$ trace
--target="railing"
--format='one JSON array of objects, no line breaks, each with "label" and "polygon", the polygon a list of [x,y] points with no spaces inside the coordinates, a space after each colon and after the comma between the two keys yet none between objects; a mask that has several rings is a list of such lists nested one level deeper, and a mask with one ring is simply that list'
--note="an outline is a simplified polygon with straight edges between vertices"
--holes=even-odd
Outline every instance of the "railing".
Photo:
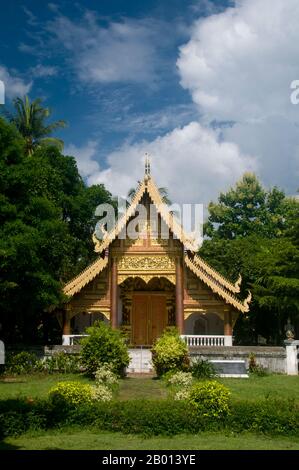
[{"label": "railing", "polygon": [[[205,346],[211,347],[216,346],[232,346],[232,336],[224,335],[181,335],[181,338],[185,340],[186,344],[190,347]],[[62,345],[74,345],[76,339],[80,339],[89,335],[85,334],[75,334],[71,335],[62,335]]]},{"label": "railing", "polygon": [[75,345],[74,340],[83,338],[84,337],[88,336],[90,335],[82,334],[74,334],[72,335],[63,335],[62,338],[62,345]]},{"label": "railing", "polygon": [[186,344],[190,347],[205,346],[211,347],[216,346],[232,346],[232,336],[222,335],[181,335],[181,338],[185,340]]}]

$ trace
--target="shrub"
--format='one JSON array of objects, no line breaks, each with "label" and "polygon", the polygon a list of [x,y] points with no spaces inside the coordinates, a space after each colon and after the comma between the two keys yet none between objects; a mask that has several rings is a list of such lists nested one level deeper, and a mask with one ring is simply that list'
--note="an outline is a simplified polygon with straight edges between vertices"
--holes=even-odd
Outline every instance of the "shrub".
[{"label": "shrub", "polygon": [[181,389],[174,393],[174,400],[185,400],[185,401],[189,399],[190,397],[190,389],[186,388]]},{"label": "shrub", "polygon": [[206,360],[202,359],[197,359],[192,363],[191,368],[191,372],[193,376],[194,377],[198,379],[206,378],[212,378],[216,376],[216,372],[214,367],[212,363]]},{"label": "shrub", "polygon": [[118,387],[119,382],[117,377],[111,369],[111,367],[107,364],[105,364],[97,370],[95,374],[95,381],[97,386],[102,385],[112,390],[116,390]]},{"label": "shrub", "polygon": [[152,350],[152,359],[158,377],[160,377],[164,374],[170,371],[188,370],[189,366],[189,362],[188,349],[186,344],[180,337],[176,329],[168,329],[163,334],[155,343]]},{"label": "shrub", "polygon": [[80,360],[80,356],[73,354],[68,354],[63,351],[59,351],[54,353],[51,357],[47,357],[44,361],[41,362],[41,370],[45,371],[49,373],[57,372],[62,373],[75,373],[80,372],[80,366],[81,368]]},{"label": "shrub", "polygon": [[8,355],[7,359],[6,368],[5,368],[7,373],[20,375],[21,374],[31,373],[35,371],[38,363],[38,359],[36,355],[25,351],[22,352]]},{"label": "shrub", "polygon": [[51,403],[55,406],[59,406],[63,407],[74,406],[87,403],[91,403],[93,399],[93,387],[88,384],[83,384],[79,382],[59,382],[57,385],[50,389],[48,396]]},{"label": "shrub", "polygon": [[92,399],[96,401],[101,401],[105,402],[110,401],[112,400],[113,396],[112,390],[106,386],[102,384],[99,384],[92,388]]},{"label": "shrub", "polygon": [[99,400],[68,407],[55,406],[48,400],[35,400],[32,404],[22,399],[12,400],[0,400],[0,436],[17,435],[33,429],[48,429],[65,425],[70,426],[88,426],[106,431],[148,435],[174,435],[182,433],[189,433],[196,434],[203,431],[242,432],[253,432],[261,434],[299,436],[299,407],[294,401],[278,399],[274,400],[267,399],[232,402],[229,414],[222,415],[222,419],[213,415],[205,416],[183,399],[177,400],[136,400],[104,402]]},{"label": "shrub", "polygon": [[95,322],[94,326],[87,328],[87,333],[89,336],[84,338],[81,340],[82,348],[82,364],[86,369],[88,374],[93,376],[99,368],[105,364],[109,364],[112,371],[118,375],[123,375],[125,369],[129,363],[129,357],[127,347],[119,330],[114,330],[103,322]]},{"label": "shrub", "polygon": [[177,387],[187,388],[191,386],[193,380],[192,375],[191,373],[187,372],[179,371],[174,374],[168,379],[167,384],[170,385]]},{"label": "shrub", "polygon": [[196,410],[199,414],[205,417],[214,418],[220,418],[228,414],[229,410],[229,403],[230,393],[229,389],[222,384],[215,381],[207,381],[194,384],[191,389],[189,398],[189,402]]}]

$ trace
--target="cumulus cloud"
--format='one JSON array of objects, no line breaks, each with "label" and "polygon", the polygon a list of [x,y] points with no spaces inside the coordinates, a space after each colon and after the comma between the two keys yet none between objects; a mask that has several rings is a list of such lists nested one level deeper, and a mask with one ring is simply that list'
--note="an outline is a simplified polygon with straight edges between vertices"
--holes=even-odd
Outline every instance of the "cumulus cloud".
[{"label": "cumulus cloud", "polygon": [[47,29],[69,53],[72,65],[75,69],[80,80],[91,83],[135,82],[139,83],[151,81],[156,78],[156,54],[159,44],[157,36],[157,28],[150,19],[134,19],[126,18],[118,22],[111,22],[105,25],[99,23],[93,12],[87,12],[80,22],[75,22],[64,16],[60,15],[47,25]]},{"label": "cumulus cloud", "polygon": [[4,83],[5,89],[5,98],[13,98],[17,96],[23,96],[28,94],[32,86],[32,81],[26,83],[23,79],[18,77],[15,73],[10,71],[5,67],[0,65],[0,79]]},{"label": "cumulus cloud", "polygon": [[89,177],[95,173],[99,172],[99,163],[95,160],[97,152],[97,143],[94,141],[89,141],[86,145],[82,146],[77,146],[73,144],[66,146],[64,150],[64,154],[74,156],[76,160],[80,174],[84,177]]},{"label": "cumulus cloud", "polygon": [[180,48],[180,53],[177,64],[181,77],[181,85],[190,91],[193,99],[207,116],[227,120],[255,120],[278,114],[285,115],[293,114],[298,120],[299,114],[290,101],[290,83],[299,76],[299,31],[298,27],[299,5],[298,0],[242,0],[234,8],[230,8],[221,13],[196,22],[193,26],[190,41]]},{"label": "cumulus cloud", "polygon": [[101,171],[91,173],[88,178],[89,184],[104,183],[112,193],[125,196],[129,188],[136,185],[144,170],[144,152],[150,152],[152,163],[152,172],[158,184],[168,187],[173,202],[198,203],[207,203],[211,198],[216,197],[219,191],[234,183],[244,172],[256,170],[256,163],[253,157],[241,153],[237,145],[233,143],[221,141],[219,132],[204,128],[198,122],[192,122],[185,127],[176,129],[162,137],[157,138],[151,142],[144,141],[133,145],[125,145],[118,150],[110,153],[107,160],[108,168]]},{"label": "cumulus cloud", "polygon": [[177,64],[181,79],[181,85],[190,92],[193,100],[198,106],[203,118],[203,122],[218,121],[231,121],[234,125],[226,127],[223,131],[223,138],[236,143],[244,153],[257,155],[263,181],[270,185],[277,184],[282,186],[288,191],[293,192],[298,184],[299,164],[298,160],[299,138],[298,126],[299,122],[299,107],[292,104],[290,100],[290,85],[293,80],[299,78],[299,31],[298,27],[299,5],[298,0],[238,0],[233,8],[228,8],[224,12],[196,21],[192,28],[190,40],[180,48]]}]

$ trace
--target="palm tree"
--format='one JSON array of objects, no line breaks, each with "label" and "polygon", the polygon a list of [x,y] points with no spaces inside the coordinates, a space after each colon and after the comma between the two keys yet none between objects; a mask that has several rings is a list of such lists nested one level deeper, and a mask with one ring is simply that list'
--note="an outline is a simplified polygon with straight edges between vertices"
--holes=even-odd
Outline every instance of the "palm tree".
[{"label": "palm tree", "polygon": [[24,137],[26,144],[26,153],[31,156],[35,149],[43,145],[53,145],[62,150],[64,145],[62,140],[50,136],[55,129],[67,127],[65,121],[61,120],[48,124],[45,121],[50,117],[51,113],[50,109],[41,106],[42,102],[40,98],[30,101],[27,95],[22,99],[18,97],[13,102],[15,110],[15,114],[9,113],[7,112],[6,114],[11,123],[15,125],[20,133]]},{"label": "palm tree", "polygon": [[[163,187],[162,187],[158,188],[158,189],[163,203],[167,205],[171,205],[172,203],[168,196],[168,192],[167,188]],[[128,192],[128,193],[127,197],[131,200],[132,200],[136,193],[136,188],[131,188]],[[138,181],[138,186],[140,183],[140,181]]]}]

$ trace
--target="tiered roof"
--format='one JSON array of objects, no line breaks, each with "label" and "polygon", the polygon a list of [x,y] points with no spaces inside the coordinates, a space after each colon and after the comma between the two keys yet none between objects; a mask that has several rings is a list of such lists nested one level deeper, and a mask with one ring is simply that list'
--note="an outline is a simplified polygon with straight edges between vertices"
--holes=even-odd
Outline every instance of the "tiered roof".
[{"label": "tiered roof", "polygon": [[[234,294],[240,292],[241,275],[234,285],[227,279],[206,263],[201,257],[196,254],[198,247],[191,235],[187,234],[163,201],[157,186],[150,174],[148,159],[146,165],[146,172],[144,178],[139,184],[130,205],[124,214],[117,222],[114,228],[105,236],[104,240],[100,241],[94,237],[95,247],[95,251],[102,255],[109,246],[119,235],[126,226],[130,219],[135,213],[139,204],[145,193],[147,193],[155,206],[158,213],[175,236],[180,240],[184,247],[185,251],[185,255],[184,260],[187,267],[206,285],[216,294],[226,301],[225,302],[241,312],[248,312],[251,299],[251,292],[244,301],[239,300]],[[89,266],[77,276],[65,285],[64,289],[64,293],[71,297],[75,294],[81,291],[82,288],[90,282],[108,266],[108,258],[103,258],[100,255],[97,260]]]}]

